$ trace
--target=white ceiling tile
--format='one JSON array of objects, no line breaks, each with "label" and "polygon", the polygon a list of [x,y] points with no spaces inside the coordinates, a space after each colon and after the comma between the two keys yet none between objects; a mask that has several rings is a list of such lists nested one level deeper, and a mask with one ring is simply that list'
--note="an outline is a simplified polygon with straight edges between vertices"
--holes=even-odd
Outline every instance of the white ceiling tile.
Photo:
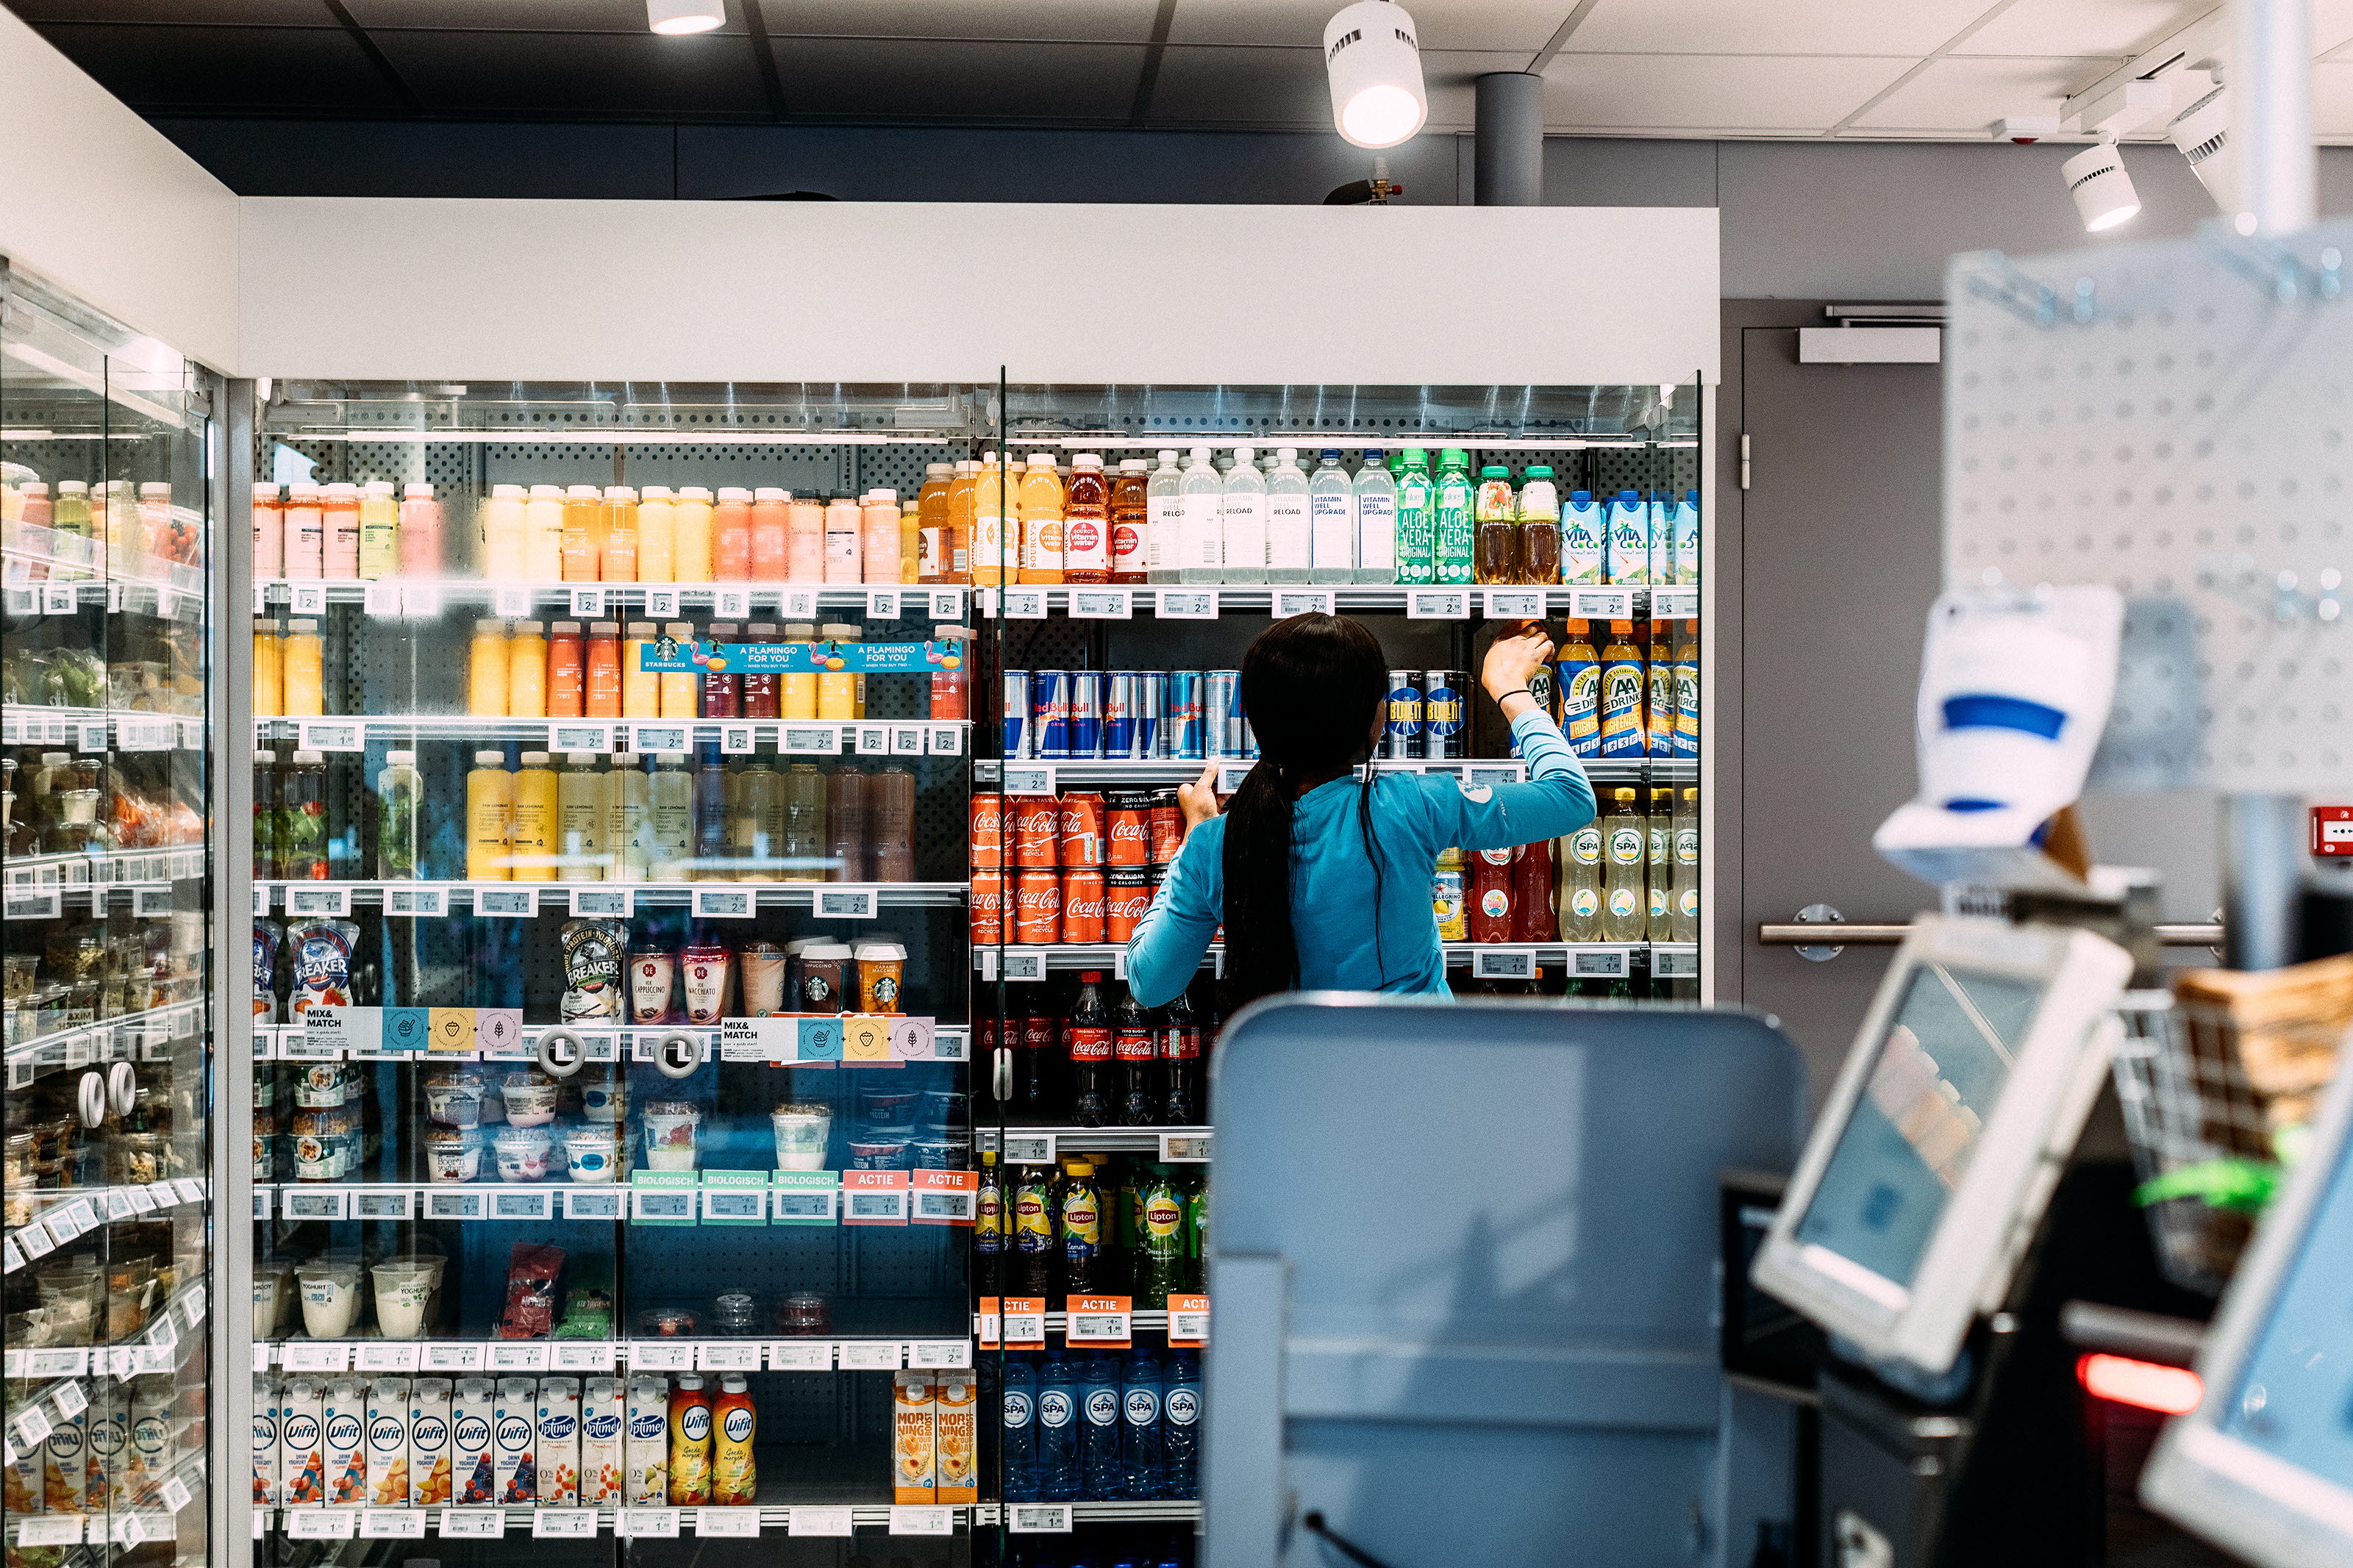
[{"label": "white ceiling tile", "polygon": [[2353,136],[2353,64],[2326,64],[2315,68],[2312,95],[2312,108],[2315,133],[2325,136]]},{"label": "white ceiling tile", "polygon": [[790,37],[776,39],[774,47],[788,111],[815,117],[1027,121],[1030,122],[1124,121],[1131,111],[1145,52],[1143,47],[1092,44]]},{"label": "white ceiling tile", "polygon": [[[363,29],[459,31],[496,30],[532,33],[610,32],[650,36],[642,0],[345,0],[346,7]],[[738,35],[745,31],[743,8],[747,0],[725,0],[726,22],[716,31]],[[320,17],[333,20],[323,3],[315,8]],[[195,8],[183,3],[183,11]]]},{"label": "white ceiling tile", "polygon": [[2312,37],[2316,56],[2327,55],[2353,44],[2353,0],[2312,0]]},{"label": "white ceiling tile", "polygon": [[[1575,8],[1575,0],[1401,0],[1413,20],[1417,41],[1424,50],[1521,50],[1532,57]],[[1168,41],[1187,44],[1249,43],[1320,47],[1325,25],[1345,0],[1177,0]]]},{"label": "white ceiling tile", "polygon": [[1148,116],[1153,124],[1246,125],[1329,128],[1331,121],[1330,96],[1320,47],[1274,47],[1171,46],[1164,49]]},{"label": "white ceiling tile", "polygon": [[1563,55],[1547,64],[1546,122],[1551,130],[1657,131],[1667,133],[1714,131],[1817,132],[1827,129],[1900,76],[1913,63],[1901,58],[1785,58],[1765,61],[1750,57],[1674,55]]},{"label": "white ceiling tile", "polygon": [[1157,0],[730,0],[731,5],[759,3],[770,35],[951,38],[1003,41],[1050,40],[1140,44],[1150,40]]},{"label": "white ceiling tile", "polygon": [[1961,132],[1984,130],[2004,116],[2057,115],[2067,94],[2094,82],[2114,68],[2114,60],[2104,58],[2046,58],[1952,57],[1935,61],[1855,121],[1855,129],[1899,128]]},{"label": "white ceiling tile", "polygon": [[2072,56],[2112,56],[2124,60],[2163,39],[2201,14],[2215,8],[2215,0],[2019,0],[1953,50],[1956,55]]},{"label": "white ceiling tile", "polygon": [[1566,43],[1566,51],[1689,54],[1840,55],[1927,55],[1988,10],[1994,0],[1600,0]]}]

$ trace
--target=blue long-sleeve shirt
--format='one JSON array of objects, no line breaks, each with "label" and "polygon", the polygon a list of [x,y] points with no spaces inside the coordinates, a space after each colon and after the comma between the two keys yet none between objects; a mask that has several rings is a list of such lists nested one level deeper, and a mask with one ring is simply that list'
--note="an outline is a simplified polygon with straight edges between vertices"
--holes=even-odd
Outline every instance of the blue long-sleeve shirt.
[{"label": "blue long-sleeve shirt", "polygon": [[[1538,709],[1516,719],[1511,729],[1530,775],[1525,783],[1469,787],[1451,774],[1382,773],[1371,787],[1371,829],[1382,860],[1378,891],[1357,815],[1359,781],[1351,773],[1300,795],[1293,806],[1292,909],[1302,988],[1445,994],[1445,967],[1431,902],[1431,880],[1437,857],[1445,847],[1498,848],[1560,837],[1594,819],[1597,797],[1558,728]],[[1223,816],[1191,831],[1126,949],[1127,984],[1140,1005],[1155,1007],[1173,999],[1192,979],[1223,916]]]}]

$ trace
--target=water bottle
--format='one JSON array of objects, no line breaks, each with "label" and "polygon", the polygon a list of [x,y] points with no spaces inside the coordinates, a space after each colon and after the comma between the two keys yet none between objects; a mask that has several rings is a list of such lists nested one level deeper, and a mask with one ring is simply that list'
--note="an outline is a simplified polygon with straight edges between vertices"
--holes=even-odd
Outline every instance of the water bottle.
[{"label": "water bottle", "polygon": [[1176,449],[1159,450],[1157,465],[1151,472],[1146,485],[1146,582],[1153,584],[1173,584],[1177,582],[1184,511],[1180,493],[1182,476]]},{"label": "water bottle", "polygon": [[1132,1501],[1166,1498],[1162,1433],[1162,1371],[1158,1360],[1138,1345],[1122,1367],[1122,1387],[1125,1497]]},{"label": "water bottle", "polygon": [[1172,1351],[1166,1369],[1163,1400],[1163,1436],[1164,1497],[1179,1500],[1197,1498],[1200,1434],[1201,1369],[1198,1351],[1179,1348]]},{"label": "water bottle", "polygon": [[1357,509],[1350,476],[1340,465],[1340,449],[1324,447],[1310,481],[1311,565],[1310,581],[1319,584],[1347,584],[1356,581]]},{"label": "water bottle", "polygon": [[1221,510],[1225,583],[1261,584],[1268,581],[1268,489],[1266,478],[1257,466],[1257,454],[1251,447],[1235,447],[1234,466],[1223,481]]},{"label": "water bottle", "polygon": [[1036,1403],[1038,1501],[1071,1501],[1081,1498],[1079,1388],[1072,1365],[1060,1350],[1050,1350],[1039,1375]]},{"label": "water bottle", "polygon": [[1005,1357],[1001,1397],[1001,1424],[1005,1499],[1011,1502],[1032,1502],[1039,1500],[1039,1423],[1036,1417],[1038,1374],[1033,1359],[1026,1353],[1015,1352]]},{"label": "water bottle", "polygon": [[1356,527],[1355,581],[1359,584],[1390,584],[1398,581],[1398,489],[1380,448],[1366,449],[1352,484]]},{"label": "water bottle", "polygon": [[1215,584],[1223,578],[1223,479],[1212,463],[1209,447],[1191,447],[1187,467],[1180,475],[1177,505],[1176,560],[1179,582],[1190,584]]},{"label": "water bottle", "polygon": [[1078,1363],[1077,1374],[1080,1416],[1081,1496],[1089,1500],[1116,1500],[1124,1498],[1119,1363],[1109,1355],[1097,1353]]},{"label": "water bottle", "polygon": [[1304,583],[1310,580],[1314,557],[1310,479],[1298,466],[1296,447],[1277,447],[1276,461],[1267,479],[1267,580],[1271,583]]}]

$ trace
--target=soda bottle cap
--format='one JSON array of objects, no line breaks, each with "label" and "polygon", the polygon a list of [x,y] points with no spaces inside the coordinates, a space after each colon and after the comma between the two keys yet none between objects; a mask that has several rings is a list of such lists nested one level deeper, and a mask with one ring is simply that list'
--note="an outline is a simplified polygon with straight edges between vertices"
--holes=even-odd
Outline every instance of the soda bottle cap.
[{"label": "soda bottle cap", "polygon": [[545,769],[549,764],[550,753],[543,751],[527,751],[520,753],[520,766],[525,769]]},{"label": "soda bottle cap", "polygon": [[1527,479],[1552,479],[1555,470],[1549,466],[1537,465],[1528,467],[1525,471],[1524,477]]},{"label": "soda bottle cap", "polygon": [[1092,1163],[1085,1161],[1072,1161],[1066,1166],[1067,1173],[1073,1178],[1092,1177],[1094,1168]]},{"label": "soda bottle cap", "polygon": [[432,483],[419,482],[405,484],[403,491],[405,497],[410,499],[431,499],[436,492]]},{"label": "soda bottle cap", "polygon": [[1491,479],[1494,478],[1508,479],[1509,471],[1507,467],[1497,465],[1482,466],[1480,472],[1482,479]]},{"label": "soda bottle cap", "polygon": [[1573,504],[1582,506],[1590,504],[1592,498],[1592,492],[1586,489],[1573,489],[1570,493],[1570,499]]},{"label": "soda bottle cap", "polygon": [[413,764],[416,759],[416,752],[411,750],[394,750],[387,752],[387,763],[392,765]]}]

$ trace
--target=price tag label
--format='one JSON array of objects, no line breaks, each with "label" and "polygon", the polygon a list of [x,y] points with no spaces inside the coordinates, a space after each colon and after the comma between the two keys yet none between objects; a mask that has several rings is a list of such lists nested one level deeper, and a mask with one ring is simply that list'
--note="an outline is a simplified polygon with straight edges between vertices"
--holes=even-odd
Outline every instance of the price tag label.
[{"label": "price tag label", "polygon": [[699,1370],[715,1372],[753,1372],[760,1370],[762,1360],[762,1344],[755,1341],[698,1342],[695,1348]]},{"label": "price tag label", "polygon": [[18,1248],[15,1237],[0,1241],[0,1272],[13,1272],[24,1266],[26,1259],[24,1252]]},{"label": "price tag label", "polygon": [[602,619],[606,614],[606,591],[600,587],[574,586],[570,590],[570,614],[575,617],[585,620]]},{"label": "price tag label", "polygon": [[573,887],[569,891],[571,914],[576,918],[608,918],[628,919],[634,915],[634,890],[628,886],[591,885]]},{"label": "price tag label", "polygon": [[53,1400],[61,1416],[70,1419],[79,1415],[88,1408],[89,1402],[79,1382],[68,1381],[59,1385],[53,1394]]},{"label": "price tag label", "polygon": [[839,754],[841,748],[841,726],[830,724],[809,725],[787,724],[780,728],[778,748],[781,753],[801,755]]},{"label": "price tag label", "polygon": [[753,592],[748,584],[719,584],[712,591],[715,618],[724,621],[744,621],[752,615]]},{"label": "price tag label", "polygon": [[1124,588],[1090,588],[1073,587],[1070,592],[1070,616],[1075,619],[1102,619],[1128,620],[1133,618],[1134,590]]},{"label": "price tag label", "polygon": [[789,621],[813,621],[818,619],[821,591],[815,587],[787,587],[781,594],[779,603],[781,618]]},{"label": "price tag label", "polygon": [[554,1193],[551,1189],[541,1188],[527,1190],[493,1190],[490,1195],[490,1218],[501,1221],[522,1220],[543,1221],[553,1218]]},{"label": "price tag label", "polygon": [[1696,617],[1701,614],[1700,591],[1696,586],[1668,587],[1661,586],[1650,589],[1651,612],[1652,618],[1681,619]]},{"label": "price tag label", "polygon": [[503,1536],[506,1523],[505,1513],[502,1510],[445,1509],[440,1515],[439,1532],[443,1539],[496,1539]]},{"label": "price tag label", "polygon": [[866,616],[868,619],[894,621],[901,618],[902,595],[901,590],[869,588],[866,593]]},{"label": "price tag label", "polygon": [[349,1367],[351,1346],[345,1343],[299,1342],[287,1343],[280,1352],[280,1365],[290,1371],[324,1372],[343,1372]]},{"label": "price tag label", "polygon": [[1073,1296],[1067,1300],[1066,1342],[1073,1347],[1081,1344],[1114,1348],[1128,1348],[1132,1336],[1132,1298],[1122,1296]]},{"label": "price tag label", "polygon": [[598,1533],[599,1515],[596,1510],[575,1508],[537,1508],[533,1510],[532,1536],[536,1539],[595,1539]]},{"label": "price tag label", "polygon": [[484,1215],[484,1194],[478,1192],[428,1190],[425,1195],[426,1205],[425,1217],[431,1220],[480,1221]]},{"label": "price tag label", "polygon": [[1542,588],[1529,589],[1488,589],[1484,595],[1484,616],[1492,620],[1535,621],[1544,619],[1546,615],[1546,595]]},{"label": "price tag label", "polygon": [[485,1347],[480,1344],[430,1343],[423,1347],[423,1370],[429,1373],[478,1373],[483,1369]]},{"label": "price tag label", "polygon": [[533,607],[533,590],[528,586],[501,586],[493,591],[494,614],[501,618],[529,618]]},{"label": "price tag label", "polygon": [[1493,947],[1482,946],[1473,947],[1472,957],[1472,972],[1474,979],[1527,981],[1536,979],[1536,952],[1532,948]]},{"label": "price tag label", "polygon": [[108,725],[104,720],[91,721],[81,721],[69,726],[72,732],[78,736],[77,750],[85,752],[100,753],[108,750]]},{"label": "price tag label", "polygon": [[[705,1183],[701,1193],[702,1218],[707,1223],[747,1225],[765,1225],[767,1218],[767,1199],[766,1173],[712,1171],[704,1173]],[[721,1178],[744,1178],[739,1181]]]},{"label": "price tag label", "polygon": [[565,1217],[572,1219],[617,1221],[624,1216],[625,1194],[621,1189],[607,1185],[568,1187],[564,1194]]},{"label": "price tag label", "polygon": [[[885,751],[890,755],[906,757],[919,757],[924,754],[924,729],[921,724],[892,724],[883,726]],[[864,733],[861,729],[861,746]]]},{"label": "price tag label", "polygon": [[688,726],[673,724],[639,724],[629,727],[630,749],[638,752],[682,752],[690,750]]},{"label": "price tag label", "polygon": [[470,889],[470,897],[476,914],[488,917],[529,919],[536,916],[537,889],[527,886],[520,887],[504,884],[476,884]]},{"label": "price tag label", "polygon": [[965,590],[960,588],[934,588],[927,591],[929,617],[934,621],[961,625],[965,619]]},{"label": "price tag label", "polygon": [[[707,1507],[697,1510],[696,1528],[697,1535],[706,1537],[756,1537],[760,1531],[759,1510],[755,1508],[729,1508]],[[795,1508],[790,1513],[797,1515],[803,1510]],[[795,1528],[790,1533],[802,1533]],[[849,1510],[839,1510],[847,1515]]]},{"label": "price tag label", "polygon": [[349,1190],[342,1187],[324,1187],[288,1186],[280,1192],[280,1210],[286,1218],[297,1221],[341,1221],[349,1218]]},{"label": "price tag label", "polygon": [[906,1172],[853,1171],[841,1172],[841,1221],[844,1225],[905,1226],[909,1222],[909,1179]]},{"label": "price tag label", "polygon": [[367,1509],[361,1511],[358,1534],[360,1539],[424,1539],[426,1532],[427,1510],[420,1509]]},{"label": "price tag label", "polygon": [[1008,1348],[1042,1347],[1045,1342],[1046,1322],[1045,1298],[1004,1298],[1001,1304],[1001,1330],[1004,1347]]},{"label": "price tag label", "polygon": [[419,1370],[424,1347],[415,1342],[366,1342],[356,1347],[355,1370],[364,1373],[414,1373]]},{"label": "price tag label", "polygon": [[1054,1504],[1006,1504],[1007,1529],[1012,1533],[1070,1533],[1072,1530],[1073,1506],[1067,1503]]},{"label": "price tag label", "polygon": [[835,1349],[833,1342],[796,1340],[767,1342],[767,1358],[770,1371],[828,1372],[833,1368]]},{"label": "price tag label", "polygon": [[61,917],[62,895],[57,890],[30,890],[11,889],[0,901],[0,910],[9,921],[52,920]]},{"label": "price tag label", "polygon": [[1217,787],[1219,794],[1231,795],[1239,791],[1256,764],[1245,762],[1221,765],[1219,770]]},{"label": "price tag label", "polygon": [[192,1490],[177,1475],[167,1479],[159,1489],[159,1495],[169,1511],[174,1514],[185,1509],[193,1500]]},{"label": "price tag label", "polygon": [[892,1505],[890,1511],[889,1533],[895,1536],[946,1536],[954,1533],[954,1512],[950,1507],[913,1505]]},{"label": "price tag label", "polygon": [[549,750],[554,752],[608,752],[614,750],[615,726],[608,723],[585,722],[566,721],[551,724]]},{"label": "price tag label", "polygon": [[976,1224],[978,1173],[968,1171],[917,1171],[911,1173],[911,1224],[958,1226]]},{"label": "price tag label", "polygon": [[957,722],[943,722],[927,726],[925,745],[929,754],[935,756],[960,756],[965,754],[965,725]]},{"label": "price tag label", "polygon": [[396,582],[370,582],[364,585],[363,593],[364,614],[371,617],[396,617],[400,615],[402,599],[401,585]]},{"label": "price tag label", "polygon": [[1628,950],[1623,948],[1571,950],[1571,972],[1576,977],[1608,978],[1626,977],[1630,970]]},{"label": "price tag label", "polygon": [[1219,599],[1218,591],[1213,589],[1172,590],[1164,588],[1155,592],[1155,618],[1170,619],[1213,620],[1219,616]]},{"label": "price tag label", "polygon": [[878,915],[880,890],[873,887],[862,887],[818,885],[813,892],[813,913],[819,919],[850,919],[871,920]]},{"label": "price tag label", "polygon": [[176,720],[138,720],[124,718],[116,721],[118,747],[123,751],[152,752],[170,751],[179,743],[180,726]]},{"label": "price tag label", "polygon": [[320,918],[348,918],[351,908],[351,890],[349,887],[326,884],[292,883],[285,888],[287,913],[290,916]]},{"label": "price tag label", "polygon": [[1276,588],[1271,594],[1271,618],[1277,620],[1311,613],[1329,616],[1336,613],[1336,592],[1328,589],[1304,590]]},{"label": "price tag label", "polygon": [[617,1523],[618,1533],[633,1539],[675,1539],[681,1533],[681,1510],[644,1508],[622,1510]]},{"label": "price tag label", "polygon": [[30,1450],[44,1443],[54,1429],[40,1405],[36,1404],[28,1406],[16,1416],[11,1425],[19,1450]]},{"label": "price tag label", "polygon": [[794,1506],[788,1511],[787,1530],[790,1536],[846,1537],[853,1534],[853,1509],[847,1507],[823,1507]]},{"label": "price tag label", "polygon": [[696,887],[691,893],[691,914],[696,919],[752,919],[756,912],[754,893],[748,889]]},{"label": "price tag label", "polygon": [[1507,784],[1524,782],[1525,774],[1525,763],[1514,762],[1473,763],[1465,766],[1463,770],[1464,783],[1474,788],[1483,785]]},{"label": "price tag label", "polygon": [[406,618],[429,620],[438,619],[441,612],[441,595],[438,584],[406,584],[401,590],[401,610]]},{"label": "price tag label", "polygon": [[299,748],[331,752],[359,752],[364,751],[364,725],[353,721],[306,721],[298,723]]},{"label": "price tag label", "polygon": [[1570,590],[1568,614],[1571,618],[1599,619],[1630,619],[1633,617],[1635,589],[1620,587],[1606,588],[1578,587]]},{"label": "price tag label", "polygon": [[1002,1139],[1004,1163],[1008,1164],[1056,1164],[1056,1135],[1051,1132],[1020,1133],[1007,1131]]},{"label": "price tag label", "polygon": [[896,1370],[901,1364],[902,1347],[900,1342],[849,1341],[841,1342],[839,1347],[839,1366],[844,1370]]},{"label": "price tag label", "polygon": [[614,1370],[617,1359],[614,1342],[575,1341],[565,1340],[553,1342],[552,1370],[561,1373],[608,1373]]},{"label": "price tag label", "polygon": [[658,621],[676,619],[680,614],[680,591],[674,586],[649,586],[644,589],[644,612],[648,618]]},{"label": "price tag label", "polygon": [[265,884],[256,884],[252,889],[253,913],[257,915],[266,914],[271,909],[274,889]]},{"label": "price tag label", "polygon": [[746,723],[729,723],[720,726],[720,741],[722,753],[727,755],[750,754],[756,751],[756,730],[753,725]]},{"label": "price tag label", "polygon": [[1650,952],[1653,976],[1663,978],[1696,978],[1699,972],[1699,955],[1695,945],[1654,944]]},{"label": "price tag label", "polygon": [[1054,795],[1057,792],[1055,768],[1050,764],[1006,763],[1002,769],[1002,793],[1008,795]]},{"label": "price tag label", "polygon": [[888,755],[891,750],[890,727],[886,725],[862,723],[855,726],[855,744],[857,752],[861,755]]},{"label": "price tag label", "polygon": [[135,1192],[142,1197],[148,1196],[143,1187],[127,1189],[118,1188],[108,1189],[104,1196],[110,1220],[131,1219],[140,1212],[153,1212],[152,1197],[145,1211],[134,1204],[132,1194]]},{"label": "price tag label", "polygon": [[972,1364],[972,1342],[969,1339],[950,1341],[910,1342],[904,1346],[906,1365],[911,1368],[969,1368]]},{"label": "price tag label", "polygon": [[383,908],[386,917],[426,918],[444,918],[448,913],[448,888],[440,886],[419,884],[407,885],[387,884],[383,888]]},{"label": "price tag label", "polygon": [[1165,1132],[1159,1135],[1161,1163],[1208,1163],[1211,1158],[1212,1135],[1207,1131],[1193,1132]]},{"label": "price tag label", "polygon": [[1409,619],[1469,619],[1471,607],[1471,593],[1464,589],[1409,589],[1407,595],[1407,612]]},{"label": "price tag label", "polygon": [[310,1540],[348,1540],[353,1537],[356,1525],[356,1513],[354,1510],[298,1507],[285,1510],[286,1534],[292,1539]]},{"label": "price tag label", "polygon": [[1047,618],[1049,595],[1044,588],[1005,588],[1000,595],[1000,612],[1004,618],[1037,619],[1041,620]]},{"label": "price tag label", "polygon": [[[1009,983],[1043,983],[1047,973],[1047,954],[1043,950],[1034,949],[1022,950],[1008,949],[1002,951],[1002,977]],[[995,958],[997,949],[982,950],[988,956]]]},{"label": "price tag label", "polygon": [[550,1348],[548,1342],[499,1342],[488,1345],[487,1370],[495,1373],[545,1373],[548,1369]]},{"label": "price tag label", "polygon": [[17,1544],[25,1547],[58,1546],[79,1543],[83,1539],[84,1520],[78,1514],[26,1515],[16,1521]]},{"label": "price tag label", "polygon": [[54,616],[69,616],[78,613],[78,584],[71,582],[53,582],[43,584],[44,613]]}]

